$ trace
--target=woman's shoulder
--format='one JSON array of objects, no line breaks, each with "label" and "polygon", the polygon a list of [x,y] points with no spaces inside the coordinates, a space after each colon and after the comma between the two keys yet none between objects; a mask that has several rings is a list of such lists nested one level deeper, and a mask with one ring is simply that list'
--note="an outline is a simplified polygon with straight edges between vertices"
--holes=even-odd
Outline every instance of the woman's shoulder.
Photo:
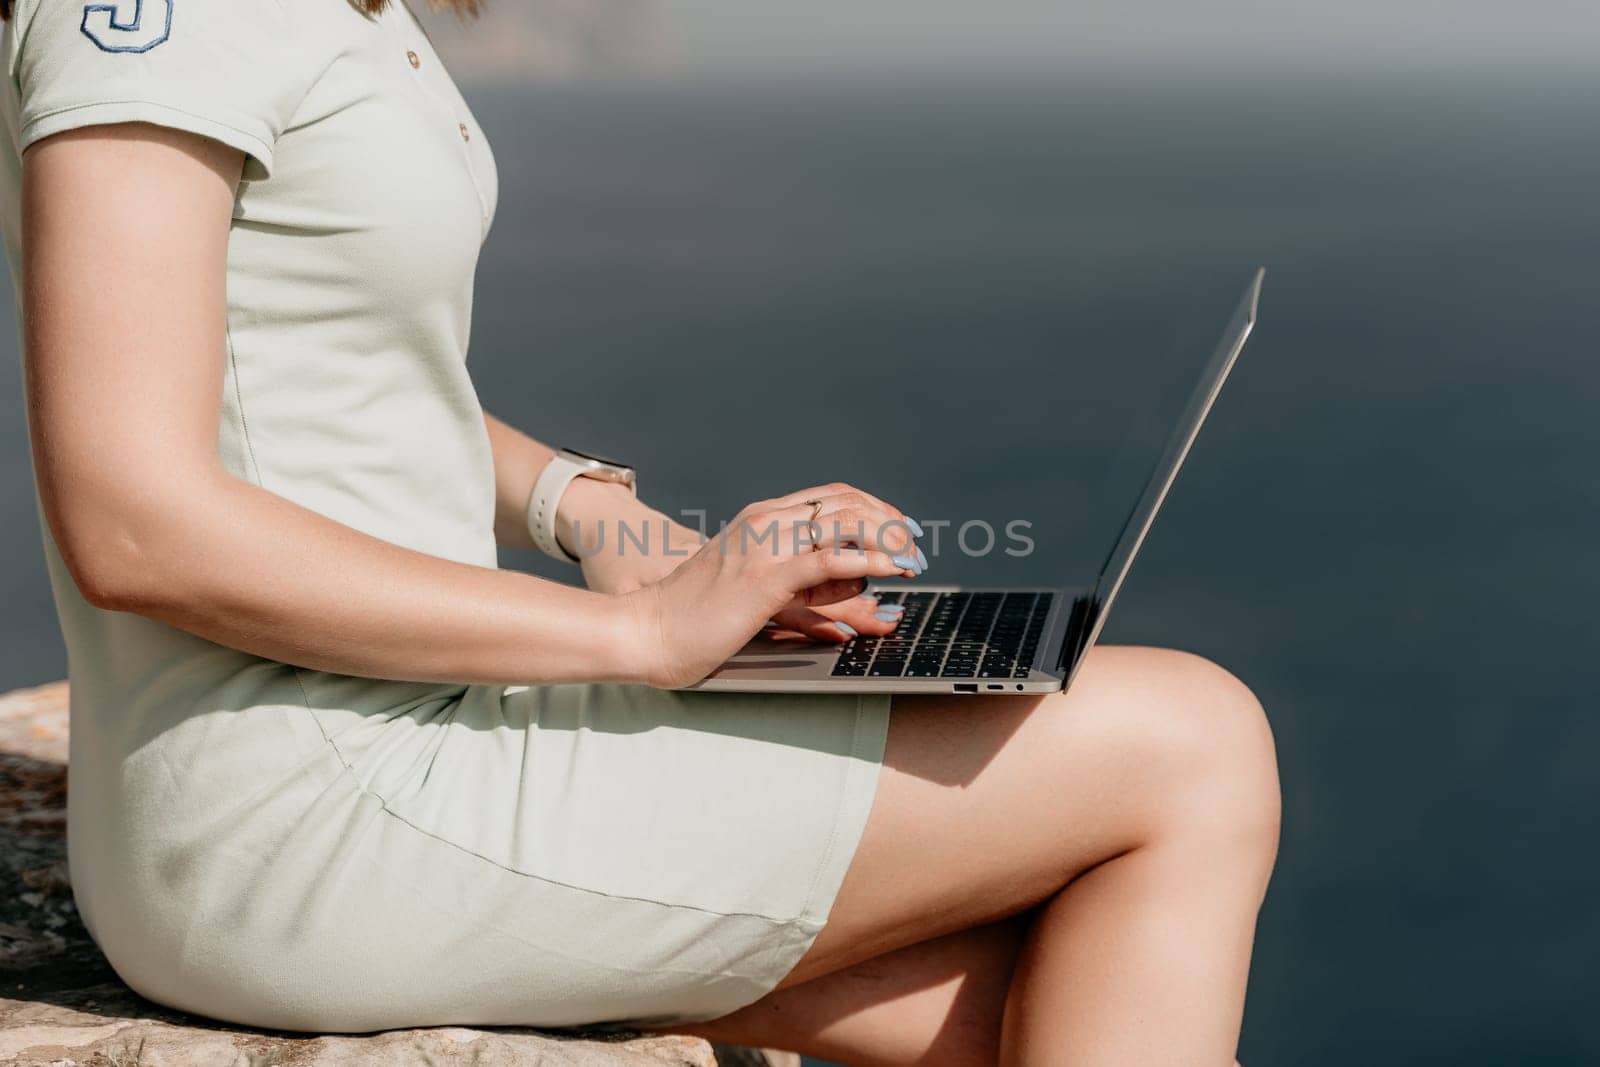
[{"label": "woman's shoulder", "polygon": [[[232,143],[270,168],[271,146],[315,78],[316,63],[296,22],[302,0],[18,0],[10,28],[10,70],[19,101],[21,149],[41,137],[80,124],[141,121],[180,127]],[[349,0],[328,0],[337,7]]]}]

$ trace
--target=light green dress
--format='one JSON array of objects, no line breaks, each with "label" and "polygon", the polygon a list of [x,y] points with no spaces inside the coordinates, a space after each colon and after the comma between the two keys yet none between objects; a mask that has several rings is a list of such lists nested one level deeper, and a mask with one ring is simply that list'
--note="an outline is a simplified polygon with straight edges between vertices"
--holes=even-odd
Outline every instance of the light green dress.
[{"label": "light green dress", "polygon": [[[790,970],[824,924],[873,802],[888,720],[887,698],[791,698],[673,693],[617,686],[505,687],[412,684],[331,675],[255,658],[137,616],[94,609],[79,594],[46,533],[47,558],[69,655],[72,690],[70,853],[73,886],[86,924],[127,983],[157,1002],[240,1023],[289,1029],[358,1031],[425,1024],[555,1025],[713,1018],[761,997]],[[415,20],[402,6],[372,17],[344,0],[19,0],[4,33],[3,226],[14,275],[20,262],[19,157],[31,142],[74,127],[138,120],[218,139],[248,154],[229,245],[228,331],[213,354],[226,367],[218,446],[231,473],[369,534],[428,554],[493,567],[493,461],[466,360],[475,259],[494,212],[498,178],[487,142]],[[105,174],[102,195],[118,198],[117,175]]]}]

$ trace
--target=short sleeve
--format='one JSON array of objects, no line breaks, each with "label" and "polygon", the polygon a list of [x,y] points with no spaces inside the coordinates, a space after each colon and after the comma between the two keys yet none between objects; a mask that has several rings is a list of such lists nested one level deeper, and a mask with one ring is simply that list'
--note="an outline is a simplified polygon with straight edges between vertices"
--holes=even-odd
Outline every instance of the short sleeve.
[{"label": "short sleeve", "polygon": [[92,125],[142,121],[187,131],[221,141],[247,154],[245,177],[256,181],[271,174],[274,144],[308,88],[298,73],[303,59],[290,38],[290,20],[281,0],[26,0],[16,5],[12,73],[18,91],[21,151],[36,140],[70,129]]}]

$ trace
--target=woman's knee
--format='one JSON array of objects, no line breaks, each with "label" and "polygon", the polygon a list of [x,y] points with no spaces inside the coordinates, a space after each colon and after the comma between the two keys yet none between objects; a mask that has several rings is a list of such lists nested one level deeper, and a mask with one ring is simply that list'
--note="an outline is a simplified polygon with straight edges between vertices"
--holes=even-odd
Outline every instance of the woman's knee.
[{"label": "woman's knee", "polygon": [[1067,730],[1080,734],[1086,731],[1098,742],[1098,757],[1116,764],[1130,794],[1125,800],[1135,814],[1135,831],[1143,841],[1171,833],[1200,834],[1264,855],[1269,863],[1276,850],[1281,812],[1274,742],[1266,715],[1254,692],[1224,668],[1193,654],[1163,649],[1110,647],[1092,651],[1072,688],[1059,702]]}]

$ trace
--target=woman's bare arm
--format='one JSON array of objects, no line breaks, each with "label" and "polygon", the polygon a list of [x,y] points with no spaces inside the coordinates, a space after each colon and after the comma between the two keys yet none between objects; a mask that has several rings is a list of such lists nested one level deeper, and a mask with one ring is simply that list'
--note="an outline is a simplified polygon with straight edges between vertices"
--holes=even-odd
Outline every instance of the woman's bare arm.
[{"label": "woman's bare arm", "polygon": [[645,663],[629,633],[636,613],[630,602],[517,574],[443,561],[357,532],[228,474],[218,458],[227,240],[241,155],[213,141],[143,124],[59,134],[28,149],[24,162],[24,306],[27,393],[36,470],[49,529],[81,590],[93,604],[153,617],[226,645],[297,665],[352,674],[422,680],[505,682],[644,679]]},{"label": "woman's bare arm", "polygon": [[[497,543],[510,547],[535,548],[526,523],[527,506],[536,480],[554,453],[553,449],[491,415],[484,416],[493,453],[496,478],[496,508],[495,531]],[[666,517],[645,505],[626,488],[592,479],[575,479],[562,496],[556,520],[556,536],[563,545],[573,548],[573,523],[580,523],[586,539],[592,539],[598,523],[627,523],[638,531],[648,523],[657,530]]]},{"label": "woman's bare arm", "polygon": [[[704,677],[773,616],[801,605],[833,604],[854,596],[863,578],[912,573],[911,543],[898,510],[838,482],[751,505],[733,526],[669,572],[618,595],[580,590],[513,572],[463,565],[407,550],[351,529],[230,475],[217,455],[226,306],[226,252],[241,155],[210,140],[149,125],[124,124],[55,135],[29,147],[23,163],[23,295],[26,382],[35,465],[46,521],[72,577],[91,604],[155,618],[230,647],[300,666],[395,679],[522,683],[619,680],[674,686]],[[884,548],[859,549],[844,531],[890,528]],[[750,529],[775,535],[748,551]]]}]

